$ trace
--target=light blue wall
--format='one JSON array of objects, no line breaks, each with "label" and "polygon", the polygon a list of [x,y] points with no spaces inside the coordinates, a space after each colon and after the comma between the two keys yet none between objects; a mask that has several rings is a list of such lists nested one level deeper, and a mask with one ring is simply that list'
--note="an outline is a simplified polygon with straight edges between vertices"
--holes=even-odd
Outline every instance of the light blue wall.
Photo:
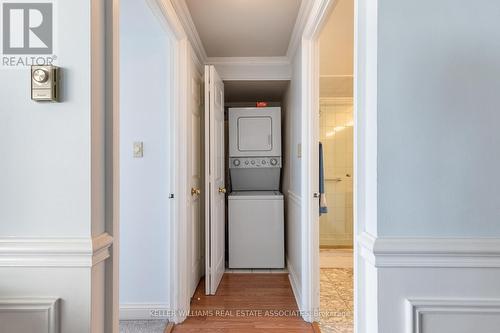
[{"label": "light blue wall", "polygon": [[[120,283],[120,303],[137,303],[158,304],[167,302],[169,256],[168,252],[169,194],[169,150],[168,146],[169,128],[169,55],[170,45],[165,31],[144,0],[123,0],[121,4],[121,27],[120,50],[121,54],[120,111]],[[133,158],[133,141],[144,141],[144,158]]]},{"label": "light blue wall", "polygon": [[54,33],[54,39],[57,47],[54,51],[57,56],[57,65],[62,68],[62,78],[61,83],[62,103],[37,103],[30,99],[30,68],[0,69],[1,88],[0,93],[0,237],[89,237],[91,227],[90,179],[91,171],[90,157],[91,147],[91,106],[90,90],[91,84],[90,55],[90,3],[86,1],[60,1],[55,5],[54,24],[61,28]]},{"label": "light blue wall", "polygon": [[489,0],[470,1],[466,0],[429,0],[419,1],[379,0],[378,129],[378,224],[379,236],[500,236],[500,2]]}]

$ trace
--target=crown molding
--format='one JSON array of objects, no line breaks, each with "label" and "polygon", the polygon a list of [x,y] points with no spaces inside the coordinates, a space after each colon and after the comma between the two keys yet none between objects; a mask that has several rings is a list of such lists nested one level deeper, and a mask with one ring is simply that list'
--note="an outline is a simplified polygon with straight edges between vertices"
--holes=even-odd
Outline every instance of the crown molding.
[{"label": "crown molding", "polygon": [[191,45],[195,52],[201,63],[206,63],[207,55],[198,33],[195,25],[193,21],[185,0],[170,0],[180,21],[191,44]]},{"label": "crown molding", "polygon": [[104,233],[92,238],[0,238],[0,267],[91,267],[109,258],[110,254],[110,248],[113,243],[113,239],[108,233]]},{"label": "crown molding", "polygon": [[300,44],[305,27],[307,22],[315,0],[302,0],[296,20],[289,43],[286,55],[290,62],[293,58]]},{"label": "crown molding", "polygon": [[207,64],[214,65],[223,80],[291,80],[292,74],[291,65],[287,57],[209,57],[206,61]]},{"label": "crown molding", "polygon": [[[202,63],[214,63],[214,61],[225,64],[234,63],[233,59],[240,59],[235,62],[238,63],[246,61],[252,63],[255,59],[261,59],[267,64],[276,63],[275,61],[267,62],[266,59],[286,59],[287,63],[291,63],[297,49],[299,47],[302,36],[304,30],[315,1],[313,0],[302,0],[296,20],[285,56],[269,57],[208,57],[200,38],[186,3],[185,0],[171,0],[172,5],[185,32],[197,56]],[[221,61],[221,59],[227,59],[230,61]],[[263,61],[257,60],[257,64]]]}]

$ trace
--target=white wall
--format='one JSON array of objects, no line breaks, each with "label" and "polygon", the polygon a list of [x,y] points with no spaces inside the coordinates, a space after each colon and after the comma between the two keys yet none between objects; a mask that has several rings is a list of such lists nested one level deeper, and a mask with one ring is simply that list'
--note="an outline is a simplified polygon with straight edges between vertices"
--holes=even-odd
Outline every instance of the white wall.
[{"label": "white wall", "polygon": [[388,236],[482,236],[487,237],[500,236],[500,173],[500,154],[495,153],[495,147],[500,147],[500,136],[497,125],[500,121],[499,103],[500,73],[500,3],[496,1],[411,1],[381,0],[379,4],[379,34],[378,155],[379,233]]},{"label": "white wall", "polygon": [[[120,182],[120,305],[134,308],[138,304],[150,304],[157,305],[166,304],[168,300],[168,269],[169,265],[168,240],[168,226],[170,222],[170,163],[169,139],[170,133],[169,81],[170,75],[170,44],[167,33],[149,8],[146,1],[124,0],[121,4],[121,29],[120,46],[121,52],[120,143]],[[133,141],[142,141],[144,145],[144,158],[133,158]]]},{"label": "white wall", "polygon": [[283,172],[283,192],[285,196],[286,204],[286,245],[287,267],[290,273],[291,280],[298,302],[301,302],[302,278],[301,237],[303,227],[301,221],[301,160],[298,155],[298,146],[301,141],[301,116],[302,112],[301,101],[301,49],[299,47],[292,61],[292,79],[285,95],[284,106],[286,114],[285,122],[286,134],[284,149],[285,162]]}]

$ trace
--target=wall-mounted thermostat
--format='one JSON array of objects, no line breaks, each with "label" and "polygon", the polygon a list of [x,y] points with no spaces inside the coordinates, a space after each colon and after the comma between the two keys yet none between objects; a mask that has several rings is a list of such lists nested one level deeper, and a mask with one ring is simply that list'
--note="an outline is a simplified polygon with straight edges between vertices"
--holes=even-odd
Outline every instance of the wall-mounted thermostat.
[{"label": "wall-mounted thermostat", "polygon": [[32,100],[39,101],[58,101],[59,95],[58,91],[59,81],[59,69],[55,66],[41,66],[35,65],[31,67],[31,96]]}]

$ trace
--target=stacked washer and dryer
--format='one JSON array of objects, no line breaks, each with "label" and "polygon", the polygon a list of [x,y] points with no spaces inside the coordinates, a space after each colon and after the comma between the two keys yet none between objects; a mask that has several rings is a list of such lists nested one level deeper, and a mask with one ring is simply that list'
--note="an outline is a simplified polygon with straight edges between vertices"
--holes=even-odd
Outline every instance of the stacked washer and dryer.
[{"label": "stacked washer and dryer", "polygon": [[281,107],[267,107],[265,108],[229,108],[229,166],[232,190],[228,197],[229,268],[262,268],[284,268],[284,209],[283,196],[279,191],[282,162],[281,145]]}]

